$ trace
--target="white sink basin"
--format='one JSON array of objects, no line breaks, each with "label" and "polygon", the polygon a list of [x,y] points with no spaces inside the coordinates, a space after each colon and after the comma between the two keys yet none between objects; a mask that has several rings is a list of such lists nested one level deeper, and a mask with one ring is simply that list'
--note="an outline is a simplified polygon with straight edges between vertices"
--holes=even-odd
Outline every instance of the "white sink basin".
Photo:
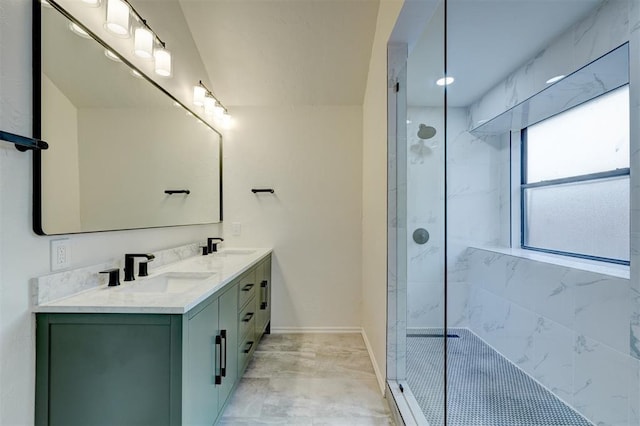
[{"label": "white sink basin", "polygon": [[201,284],[205,280],[215,275],[215,272],[168,272],[153,277],[145,278],[130,282],[123,283],[117,290],[121,292],[142,293],[183,293]]},{"label": "white sink basin", "polygon": [[214,273],[224,266],[223,260],[215,256],[210,255],[206,256],[197,257],[181,263],[172,266],[172,270],[183,273],[205,273],[209,274]]}]

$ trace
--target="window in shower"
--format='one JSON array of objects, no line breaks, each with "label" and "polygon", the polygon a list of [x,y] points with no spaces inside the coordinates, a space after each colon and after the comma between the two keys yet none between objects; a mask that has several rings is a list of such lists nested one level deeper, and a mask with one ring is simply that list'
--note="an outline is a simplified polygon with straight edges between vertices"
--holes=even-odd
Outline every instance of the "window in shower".
[{"label": "window in shower", "polygon": [[629,91],[626,85],[523,129],[522,135],[522,172],[521,201],[522,227],[521,242],[523,248],[559,254],[629,265],[629,218],[630,212],[629,191]]}]

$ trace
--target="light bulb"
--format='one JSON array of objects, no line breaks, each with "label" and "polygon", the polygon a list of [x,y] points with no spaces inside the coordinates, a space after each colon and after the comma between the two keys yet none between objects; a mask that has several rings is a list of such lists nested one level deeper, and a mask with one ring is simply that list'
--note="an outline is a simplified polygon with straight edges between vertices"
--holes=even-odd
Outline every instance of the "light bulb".
[{"label": "light bulb", "polygon": [[152,32],[148,29],[144,27],[136,29],[134,33],[134,51],[135,55],[144,59],[151,59],[153,56],[154,36]]},{"label": "light bulb", "polygon": [[439,86],[446,86],[451,84],[455,81],[454,77],[444,77],[437,80],[436,83]]},{"label": "light bulb", "polygon": [[87,5],[87,6],[96,7],[100,6],[101,1],[99,0],[83,0],[81,1]]},{"label": "light bulb", "polygon": [[83,38],[90,39],[91,39],[91,37],[87,32],[74,22],[70,22],[69,25],[69,29],[77,35]]},{"label": "light bulb", "polygon": [[206,91],[204,87],[197,85],[198,86],[194,86],[193,93],[193,104],[197,106],[203,106],[204,104]]},{"label": "light bulb", "polygon": [[165,77],[171,76],[172,69],[171,66],[171,55],[169,51],[164,48],[157,48],[154,53],[155,61],[155,70],[156,74]]},{"label": "light bulb", "polygon": [[129,37],[130,8],[129,5],[122,0],[107,0],[107,14],[105,26],[111,32],[116,35],[123,37]]},{"label": "light bulb", "polygon": [[213,97],[209,96],[206,96],[204,100],[204,109],[205,113],[210,115],[214,113],[216,102],[216,101]]}]

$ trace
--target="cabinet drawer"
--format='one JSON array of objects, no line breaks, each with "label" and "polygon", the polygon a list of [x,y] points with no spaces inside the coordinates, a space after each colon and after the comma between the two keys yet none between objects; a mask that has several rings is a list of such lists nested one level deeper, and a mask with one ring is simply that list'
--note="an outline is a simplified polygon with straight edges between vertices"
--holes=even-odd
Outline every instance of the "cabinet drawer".
[{"label": "cabinet drawer", "polygon": [[238,331],[239,341],[244,340],[247,335],[247,332],[250,332],[249,336],[253,336],[254,332],[254,326],[256,318],[256,303],[248,303],[240,312],[238,315]]},{"label": "cabinet drawer", "polygon": [[240,309],[244,307],[246,303],[254,297],[256,291],[255,272],[255,268],[247,274],[243,276],[240,280],[238,287],[238,306]]},{"label": "cabinet drawer", "polygon": [[255,338],[254,333],[247,334],[247,336],[239,346],[238,349],[238,356],[239,376],[242,376],[247,366],[250,359],[254,352],[257,345]]}]

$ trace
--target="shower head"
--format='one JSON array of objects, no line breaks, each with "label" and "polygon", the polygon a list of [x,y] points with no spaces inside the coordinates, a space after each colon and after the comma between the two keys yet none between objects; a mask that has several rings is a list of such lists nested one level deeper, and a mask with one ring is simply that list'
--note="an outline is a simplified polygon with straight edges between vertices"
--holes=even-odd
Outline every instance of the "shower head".
[{"label": "shower head", "polygon": [[417,135],[419,138],[424,140],[429,139],[435,136],[436,134],[436,130],[434,127],[425,125],[426,124],[420,124],[419,127],[419,131],[418,129]]}]

